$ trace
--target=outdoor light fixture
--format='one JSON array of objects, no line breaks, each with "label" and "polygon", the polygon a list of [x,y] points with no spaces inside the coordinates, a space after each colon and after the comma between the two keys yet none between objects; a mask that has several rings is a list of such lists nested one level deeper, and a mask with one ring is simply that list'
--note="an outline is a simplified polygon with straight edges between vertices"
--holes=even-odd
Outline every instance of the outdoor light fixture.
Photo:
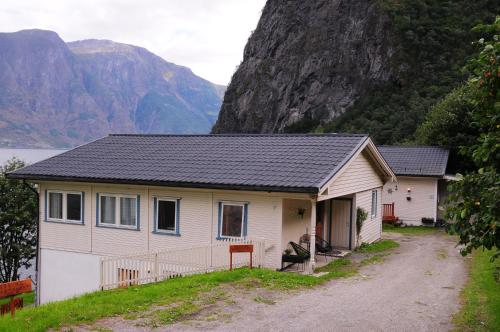
[{"label": "outdoor light fixture", "polygon": [[298,211],[297,212],[300,217],[303,218],[306,210],[305,208],[298,208]]},{"label": "outdoor light fixture", "polygon": [[407,201],[411,201],[411,189],[409,186],[407,189],[407,198],[406,196]]}]

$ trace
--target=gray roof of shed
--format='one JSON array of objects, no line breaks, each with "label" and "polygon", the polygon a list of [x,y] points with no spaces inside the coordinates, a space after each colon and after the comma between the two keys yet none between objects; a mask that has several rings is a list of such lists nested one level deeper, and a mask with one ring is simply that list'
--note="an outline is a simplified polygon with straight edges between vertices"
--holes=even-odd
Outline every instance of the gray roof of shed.
[{"label": "gray roof of shed", "polygon": [[376,146],[393,171],[396,175],[417,176],[426,176],[439,177],[445,175],[448,160],[449,152],[447,149],[439,147],[425,146],[417,146],[413,147],[409,146]]},{"label": "gray roof of shed", "polygon": [[61,154],[10,173],[8,177],[35,180],[54,180],[117,183],[145,184],[186,187],[317,193],[322,184],[333,176],[351,157],[368,138],[367,135],[346,134],[300,135],[277,134],[271,135],[244,134],[238,135],[127,135],[111,135]]}]

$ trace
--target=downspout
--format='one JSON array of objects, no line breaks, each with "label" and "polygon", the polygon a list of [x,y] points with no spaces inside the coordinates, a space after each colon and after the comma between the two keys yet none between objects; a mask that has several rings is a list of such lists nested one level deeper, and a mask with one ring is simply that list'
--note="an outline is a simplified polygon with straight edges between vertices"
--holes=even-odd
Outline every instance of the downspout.
[{"label": "downspout", "polygon": [[35,281],[33,282],[35,286],[35,306],[39,305],[39,267],[41,258],[40,255],[40,218],[40,201],[39,192],[31,186],[27,184],[24,179],[22,182],[24,186],[28,188],[35,193],[37,198],[36,221],[36,250],[35,273]]}]

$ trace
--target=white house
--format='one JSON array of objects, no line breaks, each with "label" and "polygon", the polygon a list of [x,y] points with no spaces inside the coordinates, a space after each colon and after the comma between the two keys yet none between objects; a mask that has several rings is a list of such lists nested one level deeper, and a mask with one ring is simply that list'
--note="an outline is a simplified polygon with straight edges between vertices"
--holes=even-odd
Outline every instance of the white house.
[{"label": "white house", "polygon": [[388,182],[383,186],[382,200],[386,211],[393,207],[393,214],[401,222],[408,225],[422,225],[422,217],[433,222],[443,218],[443,213],[439,206],[444,200],[447,193],[446,188],[449,177],[446,173],[449,151],[441,147],[419,146],[378,146],[379,151],[397,176],[397,182]]},{"label": "white house", "polygon": [[[384,183],[396,177],[368,136],[356,135],[326,134],[322,135],[112,135],[10,173],[8,177],[28,180],[38,184],[40,201],[40,229],[38,287],[40,303],[49,302],[100,289],[102,284],[101,262],[104,258],[155,252],[192,246],[211,245],[228,238],[234,239],[252,237],[266,239],[264,266],[271,268],[281,267],[282,254],[289,241],[299,242],[301,235],[308,234],[313,244],[317,235],[339,248],[353,249],[359,242],[373,242],[381,237],[381,194]],[[354,218],[358,206],[370,213],[359,237],[356,233]],[[111,274],[139,274],[136,270],[118,268]],[[315,265],[315,251],[310,256],[310,267]]]}]

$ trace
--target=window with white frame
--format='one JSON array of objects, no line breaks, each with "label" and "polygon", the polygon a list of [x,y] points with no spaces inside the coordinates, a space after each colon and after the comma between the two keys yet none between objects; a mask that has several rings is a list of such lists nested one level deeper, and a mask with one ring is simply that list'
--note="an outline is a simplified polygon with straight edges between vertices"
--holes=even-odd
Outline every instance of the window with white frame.
[{"label": "window with white frame", "polygon": [[134,229],[138,228],[138,196],[111,194],[101,194],[98,196],[99,212],[98,224],[104,226],[110,226],[128,228]]},{"label": "window with white frame", "polygon": [[178,206],[179,200],[172,198],[158,198],[154,197],[155,213],[155,231],[162,233],[168,233],[179,234],[178,217]]},{"label": "window with white frame", "polygon": [[47,202],[46,206],[47,210],[47,221],[52,221],[76,223],[83,223],[83,192],[55,191],[49,190],[47,193]]},{"label": "window with white frame", "polygon": [[377,190],[373,190],[372,193],[371,210],[371,215],[372,217],[376,217],[377,216],[378,198],[378,192]]},{"label": "window with white frame", "polygon": [[221,224],[219,237],[241,237],[246,236],[245,232],[246,212],[246,204],[234,203],[229,203],[221,202],[221,206],[220,211],[221,214],[220,219]]}]

